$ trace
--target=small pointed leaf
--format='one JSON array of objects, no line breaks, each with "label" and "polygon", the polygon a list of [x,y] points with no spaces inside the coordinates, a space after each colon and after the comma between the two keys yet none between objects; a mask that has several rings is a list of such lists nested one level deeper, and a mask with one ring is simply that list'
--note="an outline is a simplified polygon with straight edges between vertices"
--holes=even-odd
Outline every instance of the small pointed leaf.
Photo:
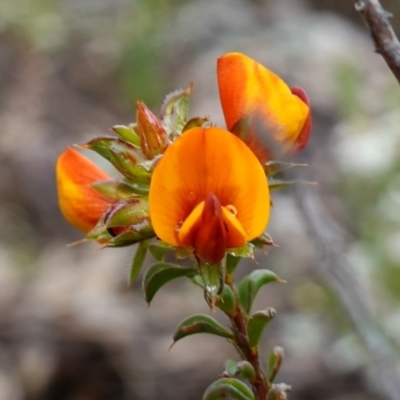
[{"label": "small pointed leaf", "polygon": [[134,128],[136,124],[130,124],[129,126],[121,125],[116,125],[111,128],[111,130],[115,132],[122,139],[138,147],[140,147],[140,141],[139,137],[135,131]]},{"label": "small pointed leaf", "polygon": [[232,254],[228,253],[226,257],[226,268],[227,274],[232,274],[236,268],[241,259],[241,257],[238,257]]},{"label": "small pointed leaf", "polygon": [[263,332],[266,326],[271,319],[275,316],[276,312],[273,308],[267,308],[266,310],[258,311],[253,314],[249,319],[247,329],[248,333],[249,343],[251,347],[258,347]]},{"label": "small pointed leaf", "polygon": [[92,184],[92,187],[104,196],[111,200],[113,202],[117,202],[123,200],[127,198],[137,196],[131,185],[119,180],[108,180],[106,181],[98,181]]},{"label": "small pointed leaf", "polygon": [[282,363],[284,355],[284,350],[282,347],[276,346],[271,353],[269,357],[268,367],[268,382],[272,382],[274,381],[277,374],[278,373]]},{"label": "small pointed leaf", "polygon": [[194,277],[197,273],[197,271],[193,269],[180,266],[170,263],[160,262],[155,264],[148,268],[144,275],[142,285],[143,292],[147,303],[150,304],[154,296],[160,288],[170,281],[177,278],[182,277]]},{"label": "small pointed leaf", "polygon": [[131,267],[129,276],[128,280],[128,284],[131,285],[139,273],[142,267],[147,253],[147,249],[149,244],[149,240],[145,240],[141,242],[140,242],[135,253]]},{"label": "small pointed leaf", "polygon": [[129,227],[123,228],[109,228],[108,231],[112,233],[114,237],[107,243],[107,247],[115,248],[129,246],[140,242],[146,239],[149,239],[155,237],[155,234],[152,227],[149,222],[150,221],[145,220],[140,224]]},{"label": "small pointed leaf", "polygon": [[259,290],[262,286],[271,282],[284,282],[273,272],[269,270],[263,269],[252,271],[249,275],[245,276],[239,284],[238,286],[239,298],[242,305],[245,311],[249,313],[253,302]]},{"label": "small pointed leaf", "polygon": [[244,378],[250,381],[254,379],[256,374],[255,373],[254,367],[252,366],[250,362],[244,360],[237,362],[237,367],[236,376]]},{"label": "small pointed leaf", "polygon": [[237,400],[254,400],[255,398],[253,393],[247,385],[241,381],[237,379],[233,378],[221,378],[211,384],[206,390],[203,396],[203,400],[215,400],[228,399],[226,398]]},{"label": "small pointed leaf", "polygon": [[149,250],[150,252],[157,261],[164,261],[165,257],[168,253],[173,252],[175,249],[171,246],[164,242],[159,241],[155,243],[151,243],[149,246]]},{"label": "small pointed leaf", "polygon": [[218,322],[213,318],[205,314],[196,314],[187,318],[180,323],[175,332],[173,337],[174,343],[183,338],[190,335],[202,333],[207,333],[226,338],[231,339],[233,338],[233,333]]},{"label": "small pointed leaf", "polygon": [[227,254],[230,254],[236,257],[247,258],[254,258],[254,245],[251,243],[247,243],[243,246],[238,248],[229,249]]},{"label": "small pointed leaf", "polygon": [[115,168],[126,177],[136,182],[146,183],[150,183],[150,172],[144,167],[140,163],[145,160],[141,151],[131,144],[121,139],[113,137],[101,137],[90,140],[87,144],[81,145],[79,147],[93,150],[105,158],[114,165]]},{"label": "small pointed leaf", "polygon": [[262,248],[266,245],[272,246],[275,247],[280,247],[276,244],[275,244],[271,236],[266,232],[265,231],[262,235],[252,240],[251,243],[257,248]]}]

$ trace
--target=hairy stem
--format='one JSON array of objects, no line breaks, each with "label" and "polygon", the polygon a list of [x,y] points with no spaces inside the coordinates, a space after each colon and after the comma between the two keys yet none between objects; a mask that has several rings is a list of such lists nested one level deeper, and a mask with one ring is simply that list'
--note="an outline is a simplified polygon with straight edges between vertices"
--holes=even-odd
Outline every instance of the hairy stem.
[{"label": "hairy stem", "polygon": [[228,273],[226,277],[226,283],[232,290],[236,299],[236,308],[231,317],[231,321],[236,342],[235,345],[241,357],[253,366],[255,373],[255,377],[250,382],[257,400],[265,400],[268,394],[269,388],[268,384],[261,366],[258,348],[252,348],[249,343],[247,331],[247,325],[248,317],[240,304],[236,287],[233,280],[233,275]]}]

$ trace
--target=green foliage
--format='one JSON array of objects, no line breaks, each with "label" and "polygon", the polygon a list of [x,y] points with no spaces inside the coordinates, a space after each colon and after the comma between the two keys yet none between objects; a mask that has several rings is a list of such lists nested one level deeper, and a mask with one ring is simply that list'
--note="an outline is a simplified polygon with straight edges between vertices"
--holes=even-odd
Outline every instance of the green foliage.
[{"label": "green foliage", "polygon": [[197,275],[197,271],[191,268],[182,267],[178,265],[164,262],[161,262],[154,264],[149,268],[148,268],[143,277],[142,287],[144,296],[149,305],[158,291],[160,289],[167,283],[172,280],[184,276],[191,278],[196,275]]},{"label": "green foliage", "polygon": [[142,284],[143,293],[147,303],[150,304],[153,298],[160,288],[170,281],[177,278],[185,276],[190,278],[196,276],[198,272],[194,269],[179,266],[175,264],[163,262],[160,262],[155,264],[148,268],[144,275],[143,279]]},{"label": "green foliage", "polygon": [[249,319],[247,329],[248,333],[249,343],[251,347],[257,347],[260,341],[263,332],[266,326],[275,315],[276,311],[272,308],[268,308],[268,309],[255,312]]},{"label": "green foliage", "polygon": [[283,282],[274,272],[264,269],[263,270],[259,269],[253,271],[248,275],[244,277],[238,286],[239,298],[242,306],[247,313],[249,313],[254,300],[260,288],[265,285],[272,282]]},{"label": "green foliage", "polygon": [[229,339],[233,339],[233,332],[226,328],[210,316],[203,314],[195,314],[183,320],[176,329],[173,337],[174,343],[181,339],[187,336],[194,335],[192,334],[206,333],[222,337]]},{"label": "green foliage", "polygon": [[151,175],[149,169],[144,167],[144,161],[143,154],[133,145],[121,139],[113,137],[100,137],[91,140],[86,144],[79,147],[92,150],[99,154],[112,163],[115,168],[123,175],[127,178],[139,183],[149,183]]},{"label": "green foliage", "polygon": [[274,348],[269,357],[268,368],[268,382],[274,382],[276,376],[279,371],[280,368],[283,360],[284,352],[283,348],[282,348],[278,346]]},{"label": "green foliage", "polygon": [[226,361],[224,365],[225,369],[224,374],[225,375],[229,377],[238,377],[246,379],[250,381],[252,381],[255,377],[255,372],[253,367],[248,361],[244,360],[237,362],[234,361],[230,359]]},{"label": "green foliage", "polygon": [[218,400],[222,399],[229,398],[237,400],[251,400],[255,399],[254,395],[247,385],[241,381],[237,379],[233,378],[221,378],[210,385],[206,390],[203,396],[203,400]]},{"label": "green foliage", "polygon": [[143,265],[147,252],[147,251],[149,244],[149,240],[144,240],[139,243],[135,254],[133,260],[130,270],[128,281],[128,285],[132,284],[138,275]]},{"label": "green foliage", "polygon": [[134,128],[136,124],[130,124],[129,126],[121,125],[116,125],[111,128],[111,130],[117,134],[121,139],[139,148],[140,146],[140,139]]},{"label": "green foliage", "polygon": [[[224,285],[222,292],[218,297],[215,306],[219,308],[229,316],[233,315],[236,308],[236,300],[234,294],[232,290],[228,285]],[[192,279],[194,283],[204,289],[205,289],[205,284],[201,276],[197,275]]]}]

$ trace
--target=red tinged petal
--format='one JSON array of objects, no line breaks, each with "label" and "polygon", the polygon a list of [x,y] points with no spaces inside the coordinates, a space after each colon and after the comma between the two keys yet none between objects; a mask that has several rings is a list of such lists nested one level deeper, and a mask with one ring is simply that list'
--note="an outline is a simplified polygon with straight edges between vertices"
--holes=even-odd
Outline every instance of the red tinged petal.
[{"label": "red tinged petal", "polygon": [[[298,136],[295,144],[296,146],[294,150],[296,152],[301,151],[306,145],[309,139],[311,133],[312,125],[312,119],[311,112],[309,112],[305,122]],[[309,99],[305,91],[300,87],[292,87],[291,92],[298,97],[308,106],[310,105]]]},{"label": "red tinged petal", "polygon": [[[242,138],[256,154],[262,163],[266,162],[277,145],[287,152],[295,151],[299,149],[297,142],[302,135],[301,144],[305,146],[305,138],[309,136],[310,129],[302,130],[309,118],[310,112],[308,105],[302,96],[304,92],[300,93],[296,88],[294,94],[283,80],[263,66],[245,55],[238,53],[229,53],[219,58],[217,64],[217,75],[221,104],[228,129]],[[309,123],[308,128],[312,127]]]},{"label": "red tinged petal", "polygon": [[63,215],[71,224],[85,233],[88,233],[96,224],[102,215],[107,209],[112,202],[94,189],[91,185],[97,181],[111,179],[109,175],[102,170],[90,160],[71,148],[67,148],[58,158],[56,169],[59,205]]}]

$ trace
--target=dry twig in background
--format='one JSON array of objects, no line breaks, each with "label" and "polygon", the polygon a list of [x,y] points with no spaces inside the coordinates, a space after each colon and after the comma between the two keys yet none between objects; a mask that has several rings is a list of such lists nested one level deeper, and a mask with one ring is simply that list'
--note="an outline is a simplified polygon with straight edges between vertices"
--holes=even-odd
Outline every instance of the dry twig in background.
[{"label": "dry twig in background", "polygon": [[369,30],[374,43],[376,52],[382,56],[399,83],[400,83],[400,43],[389,21],[391,14],[384,10],[379,1],[380,0],[354,0],[355,9],[359,12]]}]

